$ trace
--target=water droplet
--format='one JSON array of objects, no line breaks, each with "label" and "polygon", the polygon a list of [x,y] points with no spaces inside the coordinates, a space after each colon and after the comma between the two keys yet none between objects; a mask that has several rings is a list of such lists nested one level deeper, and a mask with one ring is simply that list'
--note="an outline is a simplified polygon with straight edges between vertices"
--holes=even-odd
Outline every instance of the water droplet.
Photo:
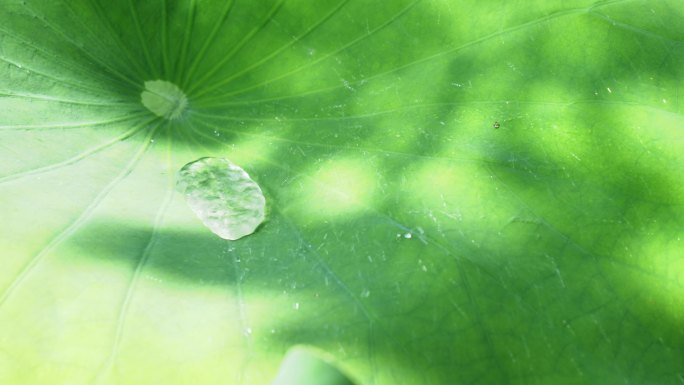
[{"label": "water droplet", "polygon": [[249,327],[244,330],[244,335],[246,336],[250,336],[252,333],[252,329]]},{"label": "water droplet", "polygon": [[184,93],[175,84],[162,80],[154,80],[144,82],[145,89],[141,94],[141,101],[144,106],[156,115],[170,120],[180,118],[185,111],[188,105],[188,100]]},{"label": "water droplet", "polygon": [[265,217],[265,198],[260,188],[243,169],[226,159],[220,158],[201,158],[182,167],[178,174],[178,189],[185,194],[188,205],[193,211],[210,230],[223,239],[236,240],[253,233]]},{"label": "water droplet", "polygon": [[361,292],[360,296],[363,298],[368,298],[370,295],[370,291],[369,289],[365,289]]},{"label": "water droplet", "polygon": [[403,237],[406,239],[411,239],[412,237],[412,233],[408,232],[409,233],[405,233]]},{"label": "water droplet", "polygon": [[293,306],[294,310],[298,310],[300,309],[300,305],[297,301]]}]

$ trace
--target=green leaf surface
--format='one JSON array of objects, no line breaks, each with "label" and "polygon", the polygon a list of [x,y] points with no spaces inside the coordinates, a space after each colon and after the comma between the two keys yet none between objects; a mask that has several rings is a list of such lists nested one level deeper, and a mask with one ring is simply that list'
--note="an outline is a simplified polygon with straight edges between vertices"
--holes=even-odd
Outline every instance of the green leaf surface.
[{"label": "green leaf surface", "polygon": [[[0,16],[0,384],[270,384],[288,347],[302,343],[326,351],[358,385],[431,384],[678,384],[684,383],[684,99],[684,7],[681,0],[554,1],[354,0],[182,0],[178,1],[2,0]],[[267,218],[254,234],[236,241],[223,240],[206,229],[174,188],[177,169],[200,157],[226,158],[246,170],[266,194]],[[147,109],[142,98],[146,83],[160,80],[176,86],[149,86]]]}]

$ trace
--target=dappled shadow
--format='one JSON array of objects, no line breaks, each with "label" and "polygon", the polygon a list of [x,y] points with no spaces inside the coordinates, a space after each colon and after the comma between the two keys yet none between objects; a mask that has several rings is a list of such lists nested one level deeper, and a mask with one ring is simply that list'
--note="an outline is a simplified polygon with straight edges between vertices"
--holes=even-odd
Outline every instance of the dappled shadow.
[{"label": "dappled shadow", "polygon": [[[187,149],[188,156],[221,155],[254,160],[246,167],[270,195],[270,219],[255,234],[236,242],[223,241],[202,228],[142,226],[104,218],[76,232],[68,243],[82,256],[161,275],[181,285],[236,287],[268,297],[288,293],[292,305],[287,311],[272,308],[272,332],[264,346],[314,343],[359,366],[367,383],[402,383],[392,365],[414,368],[412,382],[452,383],[456,371],[464,383],[500,383],[553,382],[586,376],[590,382],[599,378],[677,381],[671,370],[681,357],[684,340],[676,313],[666,308],[665,290],[653,290],[653,276],[679,288],[678,283],[648,263],[661,248],[637,248],[633,242],[656,233],[673,238],[683,222],[679,167],[660,160],[665,155],[679,162],[670,129],[659,134],[650,117],[677,112],[680,106],[656,105],[659,99],[676,100],[639,76],[657,76],[659,85],[678,80],[680,45],[664,42],[665,48],[647,48],[631,31],[608,24],[583,9],[515,16],[492,29],[485,21],[453,13],[463,23],[432,23],[448,11],[407,1],[372,4],[330,1],[313,11],[299,3],[272,1],[250,6],[240,3],[217,14],[176,2],[163,2],[164,12],[149,3],[133,7],[140,29],[103,26],[120,34],[109,35],[107,43],[82,40],[107,58],[109,75],[143,81],[150,77],[169,78],[187,88],[191,107],[182,119],[165,124],[154,139]],[[89,12],[98,17],[130,13],[115,3],[94,2]],[[328,171],[347,170],[352,179],[336,185]],[[121,87],[120,96],[137,100],[140,89]],[[168,21],[166,33],[151,26],[164,14]],[[211,36],[206,41],[185,35],[187,25],[193,25],[193,36]],[[107,54],[103,48],[121,46],[123,42],[136,42]],[[367,23],[360,23],[353,15],[367,15]],[[309,12],[294,18],[298,6]]]}]

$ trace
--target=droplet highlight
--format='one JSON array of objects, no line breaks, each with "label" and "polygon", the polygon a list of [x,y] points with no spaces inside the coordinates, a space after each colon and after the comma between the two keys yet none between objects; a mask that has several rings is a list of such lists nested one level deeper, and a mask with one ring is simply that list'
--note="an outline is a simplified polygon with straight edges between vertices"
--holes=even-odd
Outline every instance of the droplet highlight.
[{"label": "droplet highlight", "polygon": [[141,101],[144,106],[156,115],[163,118],[171,120],[180,118],[188,107],[188,99],[181,89],[171,82],[160,80],[153,80],[144,82],[145,89],[141,95]]},{"label": "droplet highlight", "polygon": [[223,239],[236,240],[253,233],[265,218],[265,198],[259,186],[243,169],[226,159],[206,157],[189,163],[182,167],[178,173],[178,190],[185,194],[187,203],[192,210],[211,231]]}]

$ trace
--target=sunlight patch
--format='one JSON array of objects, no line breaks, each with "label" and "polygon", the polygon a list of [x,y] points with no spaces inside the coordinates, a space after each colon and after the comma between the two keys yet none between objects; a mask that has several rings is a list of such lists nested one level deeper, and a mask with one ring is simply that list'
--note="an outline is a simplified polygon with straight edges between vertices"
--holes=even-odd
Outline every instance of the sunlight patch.
[{"label": "sunlight patch", "polygon": [[[633,270],[637,272],[644,297],[649,299],[649,304],[658,306],[668,316],[678,321],[684,320],[684,261],[681,257],[684,253],[684,241],[681,237],[676,235],[676,229],[672,229],[671,237],[650,235],[643,239],[639,239],[635,242],[636,250],[644,250],[638,254],[641,258],[628,261],[627,266],[634,265]],[[642,272],[652,272],[652,274],[642,274]]]},{"label": "sunlight patch", "polygon": [[[127,322],[127,334],[121,345],[126,352],[119,355],[117,363],[126,368],[136,368],[131,375],[138,381],[130,380],[126,383],[148,384],[155,383],[157,374],[141,368],[161,367],[182,361],[183,369],[174,375],[179,378],[178,383],[221,383],[221,377],[225,378],[225,362],[238,362],[245,351],[234,348],[251,341],[272,337],[270,322],[274,317],[272,311],[284,305],[276,298],[246,291],[240,294],[225,290],[226,286],[218,285],[177,282],[152,268],[142,275],[136,290],[136,302],[132,305]],[[261,353],[259,364],[255,363],[250,375],[261,383],[267,383],[268,374],[259,374],[269,367],[276,367],[281,358],[281,353]],[[228,303],[239,303],[245,318],[235,317],[236,307],[224,305]],[[187,341],[194,341],[191,345],[183,347]],[[160,351],[168,352],[162,355],[153,353]]]},{"label": "sunlight patch", "polygon": [[315,172],[304,191],[305,211],[309,217],[326,218],[357,213],[370,204],[376,184],[372,167],[365,161],[347,159],[326,163]]},{"label": "sunlight patch", "polygon": [[[262,164],[269,165],[270,160],[274,151],[277,147],[274,143],[266,134],[262,136],[250,137],[241,137],[241,140],[236,140],[234,144],[230,144],[230,156],[233,161],[243,164],[249,164],[253,167],[256,165]],[[275,137],[275,141],[280,138]]]},{"label": "sunlight patch", "polygon": [[415,193],[410,195],[417,197],[419,201],[423,202],[428,201],[438,201],[443,200],[445,196],[449,196],[455,192],[459,192],[459,195],[464,197],[463,192],[459,191],[463,186],[469,186],[468,190],[472,190],[472,180],[476,180],[476,176],[468,175],[460,175],[463,169],[457,169],[447,164],[434,162],[426,162],[421,169],[409,174],[407,179],[411,187],[407,189]]},{"label": "sunlight patch", "polygon": [[447,228],[451,226],[467,226],[473,229],[486,229],[501,228],[518,211],[507,198],[502,199],[503,190],[498,181],[478,166],[466,164],[455,165],[448,161],[427,161],[407,172],[401,190],[412,192],[405,195],[406,205],[413,207],[418,207],[428,212],[437,219]]},{"label": "sunlight patch", "polygon": [[494,202],[491,183],[478,168],[467,165],[456,167],[445,161],[429,161],[423,163],[406,174],[404,191],[412,191],[406,197],[411,200],[411,205],[420,205],[427,208],[440,209],[454,204],[466,211],[472,211],[474,215],[479,212],[483,201]]},{"label": "sunlight patch", "polygon": [[171,120],[181,117],[187,107],[188,103],[186,95],[175,85],[167,81],[159,80],[145,81],[145,89],[141,95],[141,99],[142,103],[145,107],[156,115],[163,118]]}]

